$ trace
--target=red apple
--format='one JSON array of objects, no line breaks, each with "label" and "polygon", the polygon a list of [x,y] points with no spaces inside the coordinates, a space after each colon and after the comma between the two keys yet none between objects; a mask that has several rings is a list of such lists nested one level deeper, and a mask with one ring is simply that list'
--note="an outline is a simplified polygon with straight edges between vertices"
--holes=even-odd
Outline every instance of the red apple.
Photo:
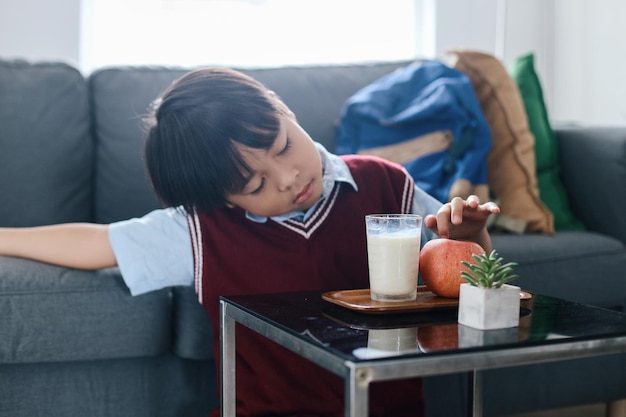
[{"label": "red apple", "polygon": [[469,270],[460,262],[465,261],[472,263],[474,262],[472,255],[475,254],[479,255],[485,252],[483,248],[475,242],[458,240],[442,239],[429,240],[423,247],[420,253],[419,262],[419,271],[423,281],[427,288],[435,294],[443,297],[452,298],[459,298],[460,284],[467,282],[461,277],[461,272]]}]

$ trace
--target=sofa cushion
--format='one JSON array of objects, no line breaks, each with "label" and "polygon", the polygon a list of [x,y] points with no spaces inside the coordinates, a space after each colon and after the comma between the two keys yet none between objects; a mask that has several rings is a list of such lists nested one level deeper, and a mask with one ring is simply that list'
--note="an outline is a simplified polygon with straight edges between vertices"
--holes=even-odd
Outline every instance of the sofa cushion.
[{"label": "sofa cushion", "polygon": [[[518,415],[531,416],[569,416],[567,412],[536,412],[542,410],[582,405],[597,404],[623,399],[626,382],[626,355],[614,354],[588,358],[541,363],[529,365],[491,369],[482,371],[483,391],[488,398],[484,403],[483,416],[494,417]],[[467,395],[469,391],[467,374],[446,374],[424,378],[424,390],[426,415],[430,417],[441,417],[467,415]],[[570,415],[586,415],[577,412]]]},{"label": "sofa cushion", "polygon": [[571,210],[568,196],[560,178],[560,166],[558,145],[548,117],[548,113],[543,97],[542,87],[534,65],[534,54],[530,53],[520,57],[514,62],[510,72],[519,89],[524,105],[528,119],[529,127],[535,139],[535,150],[537,178],[540,197],[553,214],[555,230],[584,230],[583,224],[574,216]]},{"label": "sofa cushion", "polygon": [[497,234],[492,236],[493,246],[506,261],[519,263],[515,271],[520,278],[512,283],[527,290],[582,303],[608,308],[616,308],[626,311],[626,282],[623,275],[626,268],[626,248],[623,242],[609,236],[597,233],[581,231],[562,231],[552,235],[528,234],[522,236],[509,234]]},{"label": "sofa cushion", "polygon": [[626,183],[626,128],[618,126],[609,127],[588,126],[580,127],[561,128],[555,131],[559,146],[562,175],[571,199],[572,210],[588,229],[614,237],[626,243],[626,216],[622,215],[626,204],[626,195],[623,191]]},{"label": "sofa cushion", "polygon": [[214,359],[214,338],[219,338],[219,334],[214,331],[213,326],[208,314],[199,301],[195,289],[192,287],[181,286],[172,288],[174,299],[174,327],[175,331],[173,343],[173,352],[178,356],[182,358],[199,360],[210,359]]},{"label": "sofa cushion", "polygon": [[214,361],[196,361],[184,360],[170,354],[156,357],[127,358],[106,360],[18,364],[3,364],[0,368],[0,416],[9,417],[207,417],[218,403]]},{"label": "sofa cushion", "polygon": [[30,226],[75,221],[89,221],[91,217],[91,175],[93,146],[89,131],[90,123],[89,105],[86,85],[82,76],[77,70],[67,65],[58,63],[45,63],[33,64],[23,61],[0,61],[0,193],[2,200],[0,207],[0,226]]},{"label": "sofa cushion", "polygon": [[502,64],[493,56],[476,51],[450,50],[453,57],[453,66],[467,74],[471,80],[492,132],[492,149],[488,157],[488,170],[489,186],[501,206],[501,214],[527,223],[521,231],[553,233],[554,229],[552,214],[540,199],[537,183],[534,149],[534,138],[529,129],[526,114],[518,88]]},{"label": "sofa cushion", "polygon": [[173,325],[171,291],[167,289],[133,297],[125,286],[117,269],[109,269],[93,272],[69,269],[17,258],[0,257],[0,363],[26,363],[156,356],[170,351]]}]

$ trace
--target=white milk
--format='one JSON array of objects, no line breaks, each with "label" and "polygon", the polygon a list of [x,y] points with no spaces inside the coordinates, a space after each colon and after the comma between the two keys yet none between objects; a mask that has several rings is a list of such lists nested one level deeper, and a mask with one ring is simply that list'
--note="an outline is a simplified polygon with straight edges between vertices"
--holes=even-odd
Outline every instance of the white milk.
[{"label": "white milk", "polygon": [[368,234],[367,239],[371,298],[378,300],[391,301],[395,298],[399,301],[410,299],[415,299],[415,293],[417,285],[418,268],[420,247],[420,233],[404,233],[399,232],[395,233]]}]

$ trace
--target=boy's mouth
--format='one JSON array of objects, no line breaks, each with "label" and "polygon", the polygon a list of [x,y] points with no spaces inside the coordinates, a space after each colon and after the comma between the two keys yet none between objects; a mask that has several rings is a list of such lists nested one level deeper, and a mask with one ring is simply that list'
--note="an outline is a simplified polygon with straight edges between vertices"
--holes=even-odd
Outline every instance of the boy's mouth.
[{"label": "boy's mouth", "polygon": [[311,195],[313,191],[313,181],[312,181],[308,183],[296,197],[294,201],[295,204],[301,204],[308,200],[308,199]]}]

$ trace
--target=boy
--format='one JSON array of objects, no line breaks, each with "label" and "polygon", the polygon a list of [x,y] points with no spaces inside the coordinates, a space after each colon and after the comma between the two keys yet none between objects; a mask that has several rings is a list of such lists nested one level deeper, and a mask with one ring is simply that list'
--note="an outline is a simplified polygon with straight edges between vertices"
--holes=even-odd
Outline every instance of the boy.
[{"label": "boy", "polygon": [[[492,246],[485,226],[488,216],[500,210],[493,202],[480,203],[475,195],[442,205],[415,186],[411,177],[401,167],[378,158],[357,156],[336,157],[314,142],[298,124],[294,116],[277,97],[254,79],[230,69],[208,68],[190,72],[171,85],[159,99],[150,118],[145,153],[148,175],[160,200],[169,208],[154,211],[143,217],[109,225],[71,224],[19,229],[0,229],[0,254],[28,258],[75,268],[94,269],[118,265],[133,296],[173,285],[195,285],[198,297],[213,321],[214,329],[219,329],[218,296],[270,292],[359,288],[368,286],[364,214],[414,212],[425,216],[422,243],[435,237],[476,240],[488,252]],[[343,415],[343,387],[338,378],[262,338],[238,328],[237,376],[237,415]],[[420,380],[402,381],[402,387],[413,386],[419,392],[407,395],[392,384],[373,386],[371,415],[413,415],[421,413]],[[397,407],[393,396],[403,399]],[[220,351],[216,336],[216,358]]]}]

